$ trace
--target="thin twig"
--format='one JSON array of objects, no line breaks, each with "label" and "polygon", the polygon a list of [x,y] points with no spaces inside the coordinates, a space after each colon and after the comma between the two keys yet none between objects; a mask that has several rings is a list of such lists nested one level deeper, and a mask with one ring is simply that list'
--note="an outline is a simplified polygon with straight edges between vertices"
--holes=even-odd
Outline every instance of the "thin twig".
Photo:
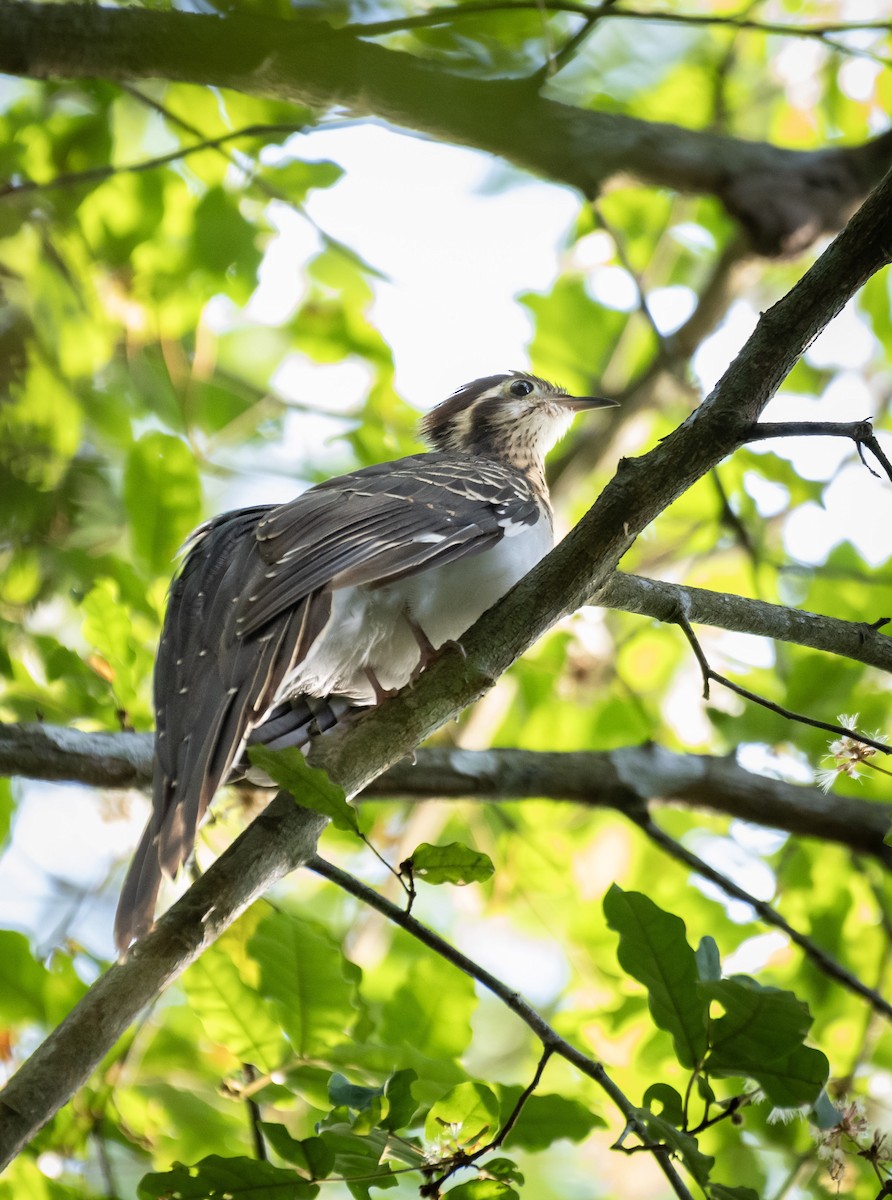
[{"label": "thin twig", "polygon": [[57,190],[86,183],[100,182],[113,176],[150,171],[202,151],[217,149],[227,142],[246,137],[255,137],[284,132],[299,133],[306,127],[302,124],[254,124],[180,148],[167,154],[129,164],[95,167],[78,172],[66,173],[45,181],[26,180],[19,183],[11,182],[0,187],[0,198]]},{"label": "thin twig", "polygon": [[888,1019],[892,1019],[892,1005],[809,938],[796,930],[770,905],[752,895],[667,834],[654,823],[649,816],[633,816],[629,818],[656,844],[672,857],[686,865],[721,888],[725,893],[750,905],[762,921],[783,931],[823,973],[867,1001],[874,1010]]},{"label": "thin twig", "polygon": [[694,653],[700,667],[704,685],[702,697],[706,700],[710,699],[709,686],[711,681],[727,688],[736,694],[789,720],[826,731],[840,737],[847,737],[887,754],[892,753],[892,746],[843,725],[821,721],[786,708],[734,682],[712,668],[686,615],[679,609],[673,619],[682,630]]},{"label": "thin twig", "polygon": [[[603,1089],[643,1140],[647,1140],[647,1133],[640,1125],[635,1107],[607,1074],[603,1066],[590,1058],[560,1036],[521,995],[426,926],[356,878],[317,855],[313,855],[306,863],[306,867],[376,910],[493,993],[532,1030],[545,1048],[564,1058]],[[691,1194],[674,1168],[667,1147],[651,1145],[655,1157],[679,1200],[692,1200]]]},{"label": "thin twig", "polygon": [[[444,1165],[449,1164],[445,1170],[433,1181],[420,1189],[420,1195],[439,1196],[442,1184],[457,1172],[470,1166],[485,1155],[501,1146],[516,1123],[526,1103],[538,1087],[545,1067],[554,1052],[553,1047],[545,1046],[530,1084],[522,1092],[508,1117],[495,1137],[485,1145],[470,1153],[461,1150],[444,1161]],[[437,1164],[432,1164],[435,1170],[439,1169]]]},{"label": "thin twig", "polygon": [[753,426],[747,435],[747,442],[779,438],[807,436],[824,436],[845,437],[854,441],[863,464],[877,478],[882,477],[865,461],[863,448],[867,447],[875,456],[892,481],[892,464],[880,446],[874,432],[871,419],[855,422],[815,422],[809,421],[761,422]]},{"label": "thin twig", "polygon": [[456,19],[506,11],[544,10],[549,12],[578,14],[589,19],[598,19],[609,16],[636,21],[664,22],[700,26],[720,25],[729,28],[779,36],[825,38],[833,34],[859,30],[882,33],[890,31],[890,22],[865,20],[799,26],[791,23],[758,21],[744,16],[685,13],[670,10],[654,11],[613,8],[613,0],[597,5],[590,5],[572,0],[470,0],[462,5],[435,8],[418,15],[374,22],[356,23],[343,27],[339,32],[366,37],[451,23]]},{"label": "thin twig", "polygon": [[[251,1092],[245,1091],[242,1093],[247,1109],[250,1129],[256,1158],[261,1161],[268,1161],[269,1157],[262,1126],[262,1116],[259,1104]],[[244,1079],[249,1086],[257,1079],[257,1073],[252,1064],[244,1063],[243,1068]]]}]

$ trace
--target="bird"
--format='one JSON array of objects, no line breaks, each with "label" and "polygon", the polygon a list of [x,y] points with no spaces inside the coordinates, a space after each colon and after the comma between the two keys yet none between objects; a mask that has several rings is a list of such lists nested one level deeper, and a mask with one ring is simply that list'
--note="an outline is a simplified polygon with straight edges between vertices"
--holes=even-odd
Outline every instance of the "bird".
[{"label": "bird", "polygon": [[214,795],[241,762],[248,743],[300,746],[360,708],[378,703],[414,679],[444,644],[453,643],[553,547],[553,520],[543,460],[579,411],[612,407],[616,402],[597,396],[575,396],[535,375],[515,370],[466,383],[422,418],[419,431],[429,451],[353,471],[311,487],[286,504],[252,506],[224,513],[199,526],[184,546],[180,570],[172,582],[154,672],[155,741],[152,812],[124,880],[114,926],[120,954],[151,929],[163,875],[174,877],[193,851],[198,827]]}]

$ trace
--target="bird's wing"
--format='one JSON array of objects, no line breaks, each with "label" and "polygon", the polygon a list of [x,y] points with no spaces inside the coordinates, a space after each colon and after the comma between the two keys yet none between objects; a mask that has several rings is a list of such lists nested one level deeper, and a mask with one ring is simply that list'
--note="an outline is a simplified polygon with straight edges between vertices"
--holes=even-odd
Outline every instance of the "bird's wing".
[{"label": "bird's wing", "polygon": [[274,704],[280,685],[303,659],[330,618],[332,589],[360,584],[382,584],[490,547],[518,526],[535,524],[542,512],[522,475],[488,460],[461,462],[434,452],[355,472],[307,491],[288,505],[249,508],[220,516],[199,529],[189,543],[182,570],[173,583],[155,669],[156,751],[152,818],[129,870],[119,904],[115,935],[122,949],[151,927],[162,870],[174,875],[191,852],[199,822],[216,790],[227,777],[247,737]]},{"label": "bird's wing", "polygon": [[237,627],[241,637],[260,631],[269,621],[320,588],[337,588],[361,584],[382,585],[491,547],[518,526],[535,524],[542,512],[522,474],[486,459],[454,460],[450,455],[426,454],[359,471],[314,488],[287,505],[274,509],[258,523],[256,536],[264,570],[252,578],[238,606]]}]

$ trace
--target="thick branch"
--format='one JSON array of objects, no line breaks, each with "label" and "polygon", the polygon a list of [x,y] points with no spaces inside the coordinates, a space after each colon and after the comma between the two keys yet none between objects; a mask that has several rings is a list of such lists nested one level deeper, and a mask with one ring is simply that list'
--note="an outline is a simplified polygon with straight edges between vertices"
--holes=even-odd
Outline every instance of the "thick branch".
[{"label": "thick branch", "polygon": [[[624,460],[617,475],[579,525],[538,567],[481,618],[463,640],[464,654],[451,650],[441,655],[412,686],[372,711],[348,731],[336,730],[318,743],[312,756],[348,794],[354,795],[480,694],[556,620],[577,608],[604,585],[637,535],[667,506],[740,444],[802,351],[870,276],[888,262],[892,243],[892,181],[886,180],[790,294],[762,316],[758,327],[714,391],[689,419],[642,459]],[[111,968],[9,1082],[0,1097],[0,1166],[4,1165],[86,1079],[137,1013],[252,901],[309,855],[320,824],[285,799],[277,799],[133,950],[130,960]],[[108,17],[137,15],[138,10],[79,9],[52,5],[45,10]],[[145,46],[150,62],[157,47]]]},{"label": "thick branch", "polygon": [[673,622],[681,611],[691,623],[762,636],[843,656],[892,673],[892,637],[879,632],[874,621],[853,622],[753,599],[616,572],[590,601],[601,606],[649,616],[667,623]]},{"label": "thick branch", "polygon": [[319,19],[281,21],[232,13],[222,16],[71,4],[8,3],[0,5],[0,72],[49,79],[99,77],[130,82],[154,77],[222,87],[323,107],[337,106],[358,115],[378,115],[398,125],[489,151],[594,197],[607,179],[624,172],[656,186],[716,195],[747,229],[754,248],[764,254],[796,253],[825,232],[837,230],[887,168],[892,157],[892,133],[858,147],[803,152],[680,127],[580,109],[541,97],[537,80],[480,80],[451,74],[438,64],[364,40],[354,29],[333,30]]},{"label": "thick branch", "polygon": [[[650,743],[606,752],[584,751],[567,753],[508,750],[471,751],[444,747],[422,749],[396,763],[367,787],[361,798],[471,798],[486,801],[540,797],[611,808],[637,820],[651,803],[687,804],[800,835],[838,842],[892,864],[892,851],[882,841],[892,819],[892,806],[836,795],[829,797],[820,790],[750,773],[730,758],[675,753]],[[147,733],[90,734],[49,725],[0,725],[0,772],[103,786],[145,786],[151,776],[152,738]]]}]

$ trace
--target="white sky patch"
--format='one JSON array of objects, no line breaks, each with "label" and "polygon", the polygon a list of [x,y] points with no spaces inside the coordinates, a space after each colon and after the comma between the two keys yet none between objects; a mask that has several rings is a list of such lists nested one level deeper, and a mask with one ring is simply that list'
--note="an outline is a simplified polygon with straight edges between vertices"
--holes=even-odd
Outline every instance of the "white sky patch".
[{"label": "white sky patch", "polygon": [[684,324],[694,311],[697,301],[696,293],[688,286],[674,285],[652,290],[647,295],[647,304],[655,325],[662,335],[668,335],[674,332]]},{"label": "white sky patch", "polygon": [[[729,839],[704,833],[695,833],[685,840],[687,846],[701,858],[759,900],[768,901],[775,895],[776,882],[772,870],[757,856],[738,843]],[[744,902],[730,898],[721,888],[707,880],[694,876],[692,882],[704,894],[720,902],[725,908],[730,919],[738,923],[745,923],[752,920],[752,907]]]},{"label": "white sky patch", "polygon": [[714,644],[723,656],[737,668],[769,669],[775,664],[775,653],[773,641],[767,637],[731,631],[722,631],[715,639]]},{"label": "white sky patch", "polygon": [[623,312],[633,312],[639,305],[639,295],[635,280],[629,272],[620,266],[610,265],[598,268],[586,281],[586,289],[592,298],[606,307]]},{"label": "white sky patch", "polygon": [[809,784],[813,782],[813,769],[804,759],[788,753],[779,753],[774,749],[760,743],[744,743],[737,747],[736,758],[740,766],[749,771],[772,778],[781,779],[796,783]]},{"label": "white sky patch", "polygon": [[848,58],[842,64],[837,74],[837,78],[840,89],[847,97],[859,103],[866,103],[872,98],[878,78],[883,69],[879,63],[863,58]]},{"label": "white sky patch", "polygon": [[457,943],[462,951],[496,975],[510,987],[521,991],[534,1004],[544,1004],[554,1000],[567,985],[569,978],[568,966],[562,948],[549,940],[533,938],[520,932],[504,919],[495,918],[483,924],[463,925],[457,929]]},{"label": "white sky patch", "polygon": [[837,317],[830,322],[807,350],[804,357],[811,365],[821,368],[834,367],[855,369],[866,366],[877,349],[877,342],[870,328],[859,312],[855,303],[850,302]]},{"label": "white sky patch", "polygon": [[709,392],[725,372],[733,359],[755,328],[758,320],[758,313],[747,301],[737,300],[730,306],[726,316],[714,333],[701,343],[692,359],[692,369],[705,393]]},{"label": "white sky patch", "polygon": [[494,160],[484,153],[442,145],[396,133],[376,124],[314,133],[301,147],[301,154],[313,159],[330,157],[346,169],[346,175],[332,188],[311,193],[306,208],[328,233],[338,237],[388,277],[376,282],[372,318],[396,354],[398,386],[407,397],[426,409],[465,382],[488,373],[525,366],[531,326],[525,310],[515,302],[517,292],[548,289],[557,274],[559,246],[578,211],[579,199],[568,189],[516,175],[518,186],[488,194],[483,193]]},{"label": "white sky patch", "polygon": [[778,931],[772,931],[747,939],[722,961],[722,975],[743,974],[753,975],[762,971],[774,955],[788,946],[788,938]]},{"label": "white sky patch", "polygon": [[789,490],[782,484],[766,478],[755,471],[749,471],[744,474],[744,487],[747,494],[754,502],[759,513],[764,518],[769,518],[779,514],[787,508],[790,498]]},{"label": "white sky patch", "polygon": [[825,495],[827,523],[837,541],[848,539],[871,566],[878,566],[888,561],[892,553],[892,493],[888,487],[867,472],[860,463],[852,463],[843,468],[828,486]]},{"label": "white sky patch", "polygon": [[837,532],[827,512],[820,505],[810,502],[799,506],[790,516],[784,526],[783,537],[785,548],[789,555],[800,562],[815,565],[823,563],[838,540]]},{"label": "white sky patch", "polygon": [[[116,898],[105,886],[115,866],[125,860],[138,840],[149,809],[145,803],[126,804],[110,818],[106,806],[96,801],[102,793],[79,785],[29,782],[21,785],[23,792],[9,844],[0,861],[0,924],[35,936],[39,953],[47,952],[60,934],[80,941],[93,953],[113,958],[112,915]],[[48,831],[64,830],[64,837],[48,836]]]},{"label": "white sky patch", "polygon": [[608,264],[614,255],[616,247],[612,237],[605,230],[595,230],[583,236],[571,248],[567,257],[567,266],[578,271],[589,271]]}]

